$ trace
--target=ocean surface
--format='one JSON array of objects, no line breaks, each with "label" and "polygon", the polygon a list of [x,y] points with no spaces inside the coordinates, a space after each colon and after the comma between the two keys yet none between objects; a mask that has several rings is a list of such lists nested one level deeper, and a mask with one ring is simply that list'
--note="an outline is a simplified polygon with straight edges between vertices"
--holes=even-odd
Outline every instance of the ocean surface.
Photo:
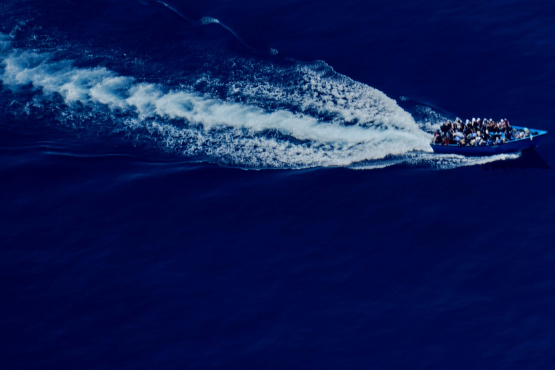
[{"label": "ocean surface", "polygon": [[537,149],[516,154],[469,158],[431,153],[428,143],[442,119],[508,118],[512,124],[550,131],[555,130],[555,2],[529,0],[315,1],[147,0],[1,0],[0,11],[0,369],[555,369],[555,141],[549,134]]}]

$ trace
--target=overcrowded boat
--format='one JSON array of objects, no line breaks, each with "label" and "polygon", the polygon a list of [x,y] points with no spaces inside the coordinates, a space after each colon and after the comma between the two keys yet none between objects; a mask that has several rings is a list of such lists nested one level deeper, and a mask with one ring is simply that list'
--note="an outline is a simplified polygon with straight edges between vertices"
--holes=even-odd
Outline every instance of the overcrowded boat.
[{"label": "overcrowded boat", "polygon": [[535,147],[547,133],[547,131],[518,126],[512,126],[507,119],[503,119],[496,121],[489,119],[477,119],[467,120],[464,122],[458,118],[453,121],[447,121],[440,125],[440,129],[435,132],[432,140],[431,147],[435,153],[448,153],[466,155],[491,155],[495,154],[516,152]]}]

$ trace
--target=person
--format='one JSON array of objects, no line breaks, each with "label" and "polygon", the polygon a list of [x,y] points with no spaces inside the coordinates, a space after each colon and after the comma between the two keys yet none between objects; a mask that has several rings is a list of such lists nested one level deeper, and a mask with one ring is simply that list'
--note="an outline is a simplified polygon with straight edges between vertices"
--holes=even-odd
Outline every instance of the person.
[{"label": "person", "polygon": [[481,145],[479,146],[486,145],[487,143],[487,142],[483,135],[484,134],[480,131],[478,131],[477,134],[477,145]]},{"label": "person", "polygon": [[489,134],[492,134],[493,132],[493,124],[492,120],[488,120],[490,121],[487,121],[487,130]]},{"label": "person", "polygon": [[466,137],[467,136],[471,133],[471,129],[468,124],[468,119],[466,125],[464,125],[463,133]]},{"label": "person", "polygon": [[511,126],[509,125],[507,120],[505,118],[506,125],[505,127],[506,141],[510,141],[514,139],[512,133],[513,135],[513,130]]},{"label": "person", "polygon": [[471,130],[471,131],[466,137],[466,139],[470,142],[472,142],[477,136],[477,134],[473,131],[475,130]]},{"label": "person", "polygon": [[444,122],[440,127],[441,132],[444,134],[446,134],[448,132],[449,128],[449,122],[447,121],[448,122]]},{"label": "person", "polygon": [[460,118],[457,118],[456,120],[459,131],[462,131],[464,127],[464,124]]},{"label": "person", "polygon": [[453,137],[455,141],[455,143],[459,145],[460,147],[461,139],[464,143],[464,139],[465,137],[463,133],[456,131],[455,133],[454,131]]},{"label": "person", "polygon": [[433,144],[434,144],[438,145],[442,143],[442,138],[440,133],[439,130],[436,130],[435,134],[434,132]]}]

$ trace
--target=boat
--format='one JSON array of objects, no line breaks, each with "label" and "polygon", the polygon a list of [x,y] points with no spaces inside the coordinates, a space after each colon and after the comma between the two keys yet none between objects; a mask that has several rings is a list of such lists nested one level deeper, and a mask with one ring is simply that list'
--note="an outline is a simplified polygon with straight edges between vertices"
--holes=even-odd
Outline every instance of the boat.
[{"label": "boat", "polygon": [[[536,147],[547,133],[547,131],[533,129],[529,129],[530,133],[528,137],[507,141],[505,143],[497,145],[490,145],[472,146],[470,145],[460,146],[456,144],[445,145],[441,144],[430,144],[434,153],[449,154],[456,154],[468,156],[483,156],[507,153],[512,153]],[[513,129],[520,131],[525,129],[524,127],[512,126]]]}]

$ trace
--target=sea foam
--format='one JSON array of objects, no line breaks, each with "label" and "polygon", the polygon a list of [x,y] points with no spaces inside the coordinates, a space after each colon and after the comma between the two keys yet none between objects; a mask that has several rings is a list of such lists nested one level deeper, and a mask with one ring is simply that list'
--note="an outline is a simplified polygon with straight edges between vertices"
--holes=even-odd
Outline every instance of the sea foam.
[{"label": "sea foam", "polygon": [[209,92],[201,93],[186,85],[176,88],[137,80],[133,77],[123,76],[104,67],[90,68],[78,68],[70,60],[56,60],[55,54],[11,48],[9,35],[0,35],[0,82],[15,93],[24,88],[31,88],[39,99],[62,100],[62,109],[71,113],[60,114],[59,120],[71,126],[71,118],[87,116],[93,121],[97,112],[110,113],[112,129],[117,132],[128,131],[140,140],[153,141],[164,150],[188,156],[202,156],[212,161],[248,168],[302,168],[318,166],[350,166],[357,163],[365,163],[368,167],[385,165],[399,161],[412,161],[429,151],[430,134],[421,130],[412,117],[382,92],[335,73],[330,73],[331,68],[322,68],[322,62],[314,64],[298,63],[282,69],[263,66],[272,70],[222,82],[211,76],[202,76],[201,80],[215,86],[224,85],[228,92],[225,99]]}]

